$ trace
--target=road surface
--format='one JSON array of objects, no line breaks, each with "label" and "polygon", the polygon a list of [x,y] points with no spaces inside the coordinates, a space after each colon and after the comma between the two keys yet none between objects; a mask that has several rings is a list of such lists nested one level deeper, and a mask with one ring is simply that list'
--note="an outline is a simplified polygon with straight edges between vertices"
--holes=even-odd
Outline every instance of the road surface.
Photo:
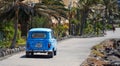
[{"label": "road surface", "polygon": [[73,38],[65,40],[62,41],[58,43],[58,52],[57,56],[56,56],[53,58],[47,58],[46,56],[38,55],[35,56],[30,58],[26,58],[25,56],[25,52],[21,52],[12,56],[7,58],[8,59],[0,60],[0,66],[80,66],[80,65],[88,56],[90,52],[91,47],[105,40],[105,39],[114,38],[120,38],[120,28],[117,28],[115,32],[111,31],[107,31],[107,35],[105,37],[101,37],[87,38]]}]

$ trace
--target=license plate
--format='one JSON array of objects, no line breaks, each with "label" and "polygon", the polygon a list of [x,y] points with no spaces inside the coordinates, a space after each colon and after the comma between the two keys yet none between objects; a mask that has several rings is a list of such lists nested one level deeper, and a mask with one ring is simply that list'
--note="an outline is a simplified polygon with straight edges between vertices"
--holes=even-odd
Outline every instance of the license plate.
[{"label": "license plate", "polygon": [[41,43],[37,43],[35,47],[39,48],[43,46],[42,45]]}]

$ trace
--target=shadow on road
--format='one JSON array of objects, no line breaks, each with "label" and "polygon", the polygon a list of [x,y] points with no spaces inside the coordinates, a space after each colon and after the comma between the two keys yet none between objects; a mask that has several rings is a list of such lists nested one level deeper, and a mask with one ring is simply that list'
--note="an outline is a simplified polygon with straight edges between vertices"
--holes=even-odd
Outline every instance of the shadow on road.
[{"label": "shadow on road", "polygon": [[19,58],[34,58],[45,59],[51,59],[46,55],[33,55],[35,56],[32,55],[28,57],[25,56],[27,55],[24,55]]}]

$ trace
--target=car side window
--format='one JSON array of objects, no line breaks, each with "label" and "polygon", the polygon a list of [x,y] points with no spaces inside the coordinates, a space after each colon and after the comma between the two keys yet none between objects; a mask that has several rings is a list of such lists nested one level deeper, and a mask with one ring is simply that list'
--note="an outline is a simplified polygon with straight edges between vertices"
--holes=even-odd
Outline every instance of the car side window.
[{"label": "car side window", "polygon": [[55,38],[54,36],[54,32],[52,30],[51,35],[52,36],[50,37]]}]

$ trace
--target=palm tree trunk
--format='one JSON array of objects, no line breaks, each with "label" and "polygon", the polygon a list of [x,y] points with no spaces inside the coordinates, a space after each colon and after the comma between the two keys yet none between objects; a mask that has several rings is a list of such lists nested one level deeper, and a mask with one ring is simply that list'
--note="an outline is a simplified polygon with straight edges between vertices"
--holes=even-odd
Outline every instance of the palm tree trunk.
[{"label": "palm tree trunk", "polygon": [[95,34],[96,30],[95,18],[93,20],[93,28]]},{"label": "palm tree trunk", "polygon": [[81,19],[81,25],[80,32],[80,36],[82,36],[84,32],[84,28],[85,28],[88,15],[88,10],[84,10],[80,13],[82,14]]},{"label": "palm tree trunk", "polygon": [[14,35],[10,48],[14,48],[16,44],[17,35],[17,31],[18,23],[17,25],[18,22],[16,20],[15,25],[15,31]]},{"label": "palm tree trunk", "polygon": [[81,22],[80,26],[81,24],[80,31],[80,36],[84,35],[83,34],[83,27],[84,23],[83,25],[84,21],[83,12],[81,12],[82,16],[81,14]]},{"label": "palm tree trunk", "polygon": [[15,30],[14,35],[10,48],[15,48],[16,44],[17,36],[18,24],[18,17],[19,9],[16,5],[16,10],[17,8],[15,15],[16,13],[16,21],[14,26]]}]

